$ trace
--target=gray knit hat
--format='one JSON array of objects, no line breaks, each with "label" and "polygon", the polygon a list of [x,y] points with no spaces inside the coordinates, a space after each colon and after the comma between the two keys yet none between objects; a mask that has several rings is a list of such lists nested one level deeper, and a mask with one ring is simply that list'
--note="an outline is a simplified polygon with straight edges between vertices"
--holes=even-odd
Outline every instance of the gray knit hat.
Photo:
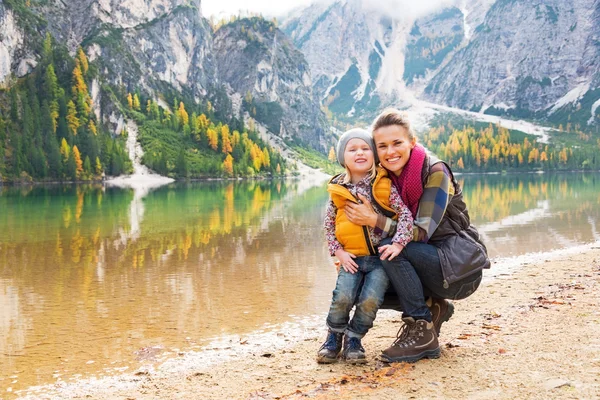
[{"label": "gray knit hat", "polygon": [[374,147],[374,143],[371,134],[367,131],[363,129],[359,128],[354,128],[349,130],[342,134],[338,141],[336,149],[336,153],[337,159],[341,166],[345,167],[344,158],[344,152],[347,144],[351,139],[358,138],[364,140],[370,147],[374,154],[374,162],[377,163],[377,155]]}]

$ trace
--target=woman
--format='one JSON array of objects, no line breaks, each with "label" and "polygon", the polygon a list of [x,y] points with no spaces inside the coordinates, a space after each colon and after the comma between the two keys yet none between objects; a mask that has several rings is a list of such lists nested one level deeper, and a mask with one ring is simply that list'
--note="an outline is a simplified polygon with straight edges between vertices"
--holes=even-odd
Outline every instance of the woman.
[{"label": "woman", "polygon": [[[446,163],[426,153],[424,147],[419,144],[406,116],[397,110],[387,109],[377,117],[371,129],[380,163],[388,172],[403,201],[410,209],[414,219],[413,241],[407,244],[396,258],[384,248],[380,253],[383,264],[397,297],[397,307],[402,310],[404,324],[395,342],[382,355],[383,360],[390,362],[414,362],[424,358],[438,358],[440,353],[438,337],[441,324],[449,319],[455,307],[446,299],[462,299],[472,294],[479,286],[482,276],[482,269],[489,268],[490,264],[485,247],[481,241],[478,232],[471,224],[460,186]],[[349,220],[355,224],[372,226],[389,233],[394,231],[393,221],[375,213],[364,198],[362,204],[348,204],[345,209]]]}]

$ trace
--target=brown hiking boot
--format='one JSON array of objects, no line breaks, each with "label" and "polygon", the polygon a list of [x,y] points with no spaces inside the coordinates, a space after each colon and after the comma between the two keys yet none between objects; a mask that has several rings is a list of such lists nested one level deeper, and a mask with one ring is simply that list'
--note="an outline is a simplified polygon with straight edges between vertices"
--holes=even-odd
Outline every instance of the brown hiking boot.
[{"label": "brown hiking boot", "polygon": [[386,362],[415,362],[423,358],[438,358],[440,355],[440,350],[436,332],[433,323],[425,320],[419,320],[415,321],[411,316],[403,318],[404,324],[400,330],[396,339],[392,346],[382,352],[382,360]]},{"label": "brown hiking boot", "polygon": [[450,301],[443,299],[430,297],[426,303],[430,311],[432,317],[432,321],[434,325],[437,335],[439,336],[441,329],[442,323],[448,321],[454,313],[454,305]]}]

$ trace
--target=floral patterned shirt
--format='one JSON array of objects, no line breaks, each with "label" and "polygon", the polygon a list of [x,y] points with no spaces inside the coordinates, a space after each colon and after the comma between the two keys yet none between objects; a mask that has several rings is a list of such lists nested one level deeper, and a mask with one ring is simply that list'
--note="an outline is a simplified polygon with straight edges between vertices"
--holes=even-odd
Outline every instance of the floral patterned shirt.
[{"label": "floral patterned shirt", "polygon": [[[396,224],[396,231],[391,241],[405,246],[412,240],[413,234],[413,219],[410,211],[401,199],[396,188],[392,184],[389,200],[390,206],[396,213],[398,217]],[[335,223],[338,210],[334,203],[330,198],[327,205],[324,226],[325,234],[330,254],[333,256],[336,250],[344,248],[335,236]],[[366,177],[355,184],[350,183],[346,184],[340,184],[349,190],[352,195],[358,199],[358,194],[362,194],[374,205],[374,201],[371,194],[371,180]],[[385,230],[368,226],[367,229],[373,246],[377,247],[383,238],[388,236]],[[381,215],[381,211],[377,207],[373,207],[376,213]],[[338,212],[344,212],[342,209]]]}]

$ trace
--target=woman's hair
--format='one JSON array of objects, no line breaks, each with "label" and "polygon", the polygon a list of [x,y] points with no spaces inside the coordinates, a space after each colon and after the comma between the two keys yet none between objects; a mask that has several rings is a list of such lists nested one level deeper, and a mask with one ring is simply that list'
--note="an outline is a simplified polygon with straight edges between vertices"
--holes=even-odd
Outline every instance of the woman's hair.
[{"label": "woman's hair", "polygon": [[408,115],[405,113],[393,108],[387,108],[377,116],[372,126],[372,132],[374,132],[380,128],[389,126],[396,125],[403,127],[407,130],[408,134],[408,139],[411,141],[416,141],[417,139],[416,135],[412,128],[408,118]]},{"label": "woman's hair", "polygon": [[[342,182],[344,184],[346,184],[351,183],[351,179],[352,179],[351,173],[347,166],[345,166],[345,170],[346,172],[343,177]],[[377,173],[377,169],[375,163],[375,159],[367,175],[369,179],[370,180],[374,179]]]}]

